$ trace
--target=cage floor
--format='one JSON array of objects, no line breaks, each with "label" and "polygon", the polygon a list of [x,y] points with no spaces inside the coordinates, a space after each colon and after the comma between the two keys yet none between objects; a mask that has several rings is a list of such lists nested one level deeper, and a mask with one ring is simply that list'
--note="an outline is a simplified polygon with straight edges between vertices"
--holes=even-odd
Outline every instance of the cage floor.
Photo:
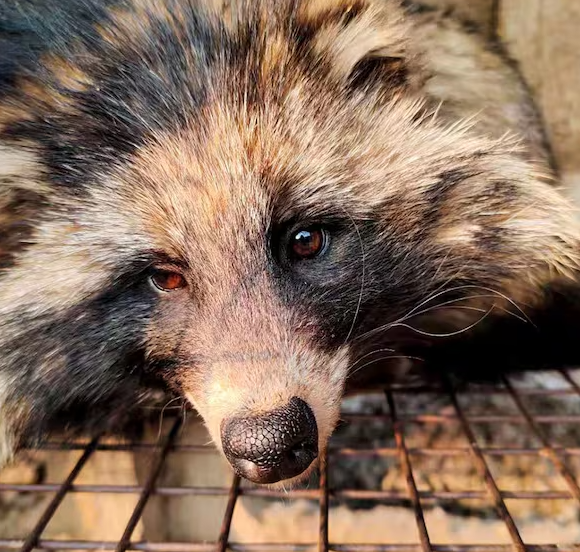
[{"label": "cage floor", "polygon": [[[371,552],[580,551],[580,370],[541,373],[525,379],[506,379],[498,386],[476,385],[460,389],[447,382],[431,386],[391,386],[382,393],[362,395],[344,400],[342,420],[315,475],[300,488],[274,490],[250,485],[231,475],[194,416],[173,416],[169,407],[160,417],[164,421],[139,443],[120,442],[105,437],[88,442],[49,442],[39,451],[26,451],[28,457],[64,454],[59,476],[44,473],[24,482],[21,470],[9,477],[0,473],[0,550],[135,550],[157,552],[257,552],[310,551]],[[2,523],[2,505],[16,496],[28,498],[37,508],[20,508]],[[99,529],[113,521],[122,528],[117,538],[98,539]],[[94,508],[77,517],[82,499],[93,503],[108,497],[98,516]],[[136,477],[122,480],[129,453]],[[54,528],[66,518],[76,527],[68,534]],[[19,527],[18,521],[32,512],[36,517]],[[90,475],[97,464],[101,466],[98,479]]]}]

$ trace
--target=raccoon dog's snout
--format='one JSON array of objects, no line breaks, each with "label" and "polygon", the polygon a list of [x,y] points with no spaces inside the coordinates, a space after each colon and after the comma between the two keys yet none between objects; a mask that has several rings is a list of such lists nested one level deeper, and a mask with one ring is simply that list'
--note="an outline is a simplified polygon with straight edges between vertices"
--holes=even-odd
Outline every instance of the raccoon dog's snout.
[{"label": "raccoon dog's snout", "polygon": [[238,474],[256,483],[269,484],[292,478],[301,474],[311,465],[318,455],[318,430],[314,414],[308,404],[298,397],[292,397],[286,405],[259,416],[237,417],[224,420],[221,427],[221,437],[224,452],[228,460]]}]

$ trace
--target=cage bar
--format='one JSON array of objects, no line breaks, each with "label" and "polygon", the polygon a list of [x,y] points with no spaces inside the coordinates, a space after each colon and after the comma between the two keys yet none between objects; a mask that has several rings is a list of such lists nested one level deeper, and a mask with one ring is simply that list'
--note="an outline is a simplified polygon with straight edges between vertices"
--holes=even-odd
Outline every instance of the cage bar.
[{"label": "cage bar", "polygon": [[[462,406],[458,390],[445,378],[440,385],[393,385],[384,392],[386,412],[345,412],[342,419],[349,423],[385,423],[385,433],[395,440],[387,446],[372,446],[331,441],[326,456],[320,460],[318,487],[281,490],[242,485],[239,477],[233,476],[231,486],[172,486],[158,483],[160,474],[166,465],[168,454],[197,455],[215,452],[212,446],[179,443],[177,439],[183,420],[177,415],[159,443],[132,442],[128,443],[106,441],[102,438],[89,441],[78,440],[71,443],[52,441],[38,447],[45,451],[81,451],[81,455],[62,483],[0,483],[0,492],[54,494],[31,532],[22,539],[0,538],[0,549],[28,551],[34,550],[94,550],[160,552],[297,552],[572,552],[580,552],[580,543],[542,543],[525,542],[506,504],[506,500],[515,501],[529,500],[544,501],[564,500],[580,503],[578,476],[570,467],[580,456],[580,446],[573,447],[551,442],[547,430],[557,424],[578,424],[580,420],[580,386],[572,371],[564,370],[559,372],[566,387],[520,387],[506,377],[499,387],[480,386],[461,391],[461,398],[491,397],[496,395],[514,402],[515,408],[506,414],[493,412],[472,413]],[[216,542],[140,542],[133,539],[134,531],[148,502],[154,497],[228,497]],[[231,530],[235,512],[240,496],[290,501],[301,499],[318,503],[318,533],[316,542],[252,543],[231,542]],[[46,528],[67,495],[76,493],[135,495],[138,499],[120,541],[77,540],[58,540],[42,538]],[[409,507],[414,516],[418,533],[418,542],[410,544],[386,542],[380,544],[333,542],[329,538],[330,513],[335,503],[363,500],[373,504],[398,504]],[[465,500],[489,501],[490,498],[512,542],[458,544],[435,542],[429,532],[425,516],[425,505],[432,501],[449,506]],[[91,456],[96,452],[129,452],[136,455],[155,453],[155,460],[144,477],[142,484],[75,484],[76,480]],[[535,490],[526,488],[502,489],[488,465],[491,458],[500,458],[531,457],[550,461],[566,483],[557,489]],[[405,485],[396,489],[333,488],[330,472],[335,463],[351,459],[374,459],[397,461]],[[418,486],[416,478],[417,464],[421,459],[438,461],[449,458],[471,458],[481,484],[479,488],[434,489]],[[535,446],[520,446],[516,443],[508,446],[478,442],[476,424],[504,424],[529,432],[539,441]],[[443,431],[452,426],[458,427],[467,444],[458,446],[411,446],[408,439],[409,423],[427,428],[435,425]],[[452,409],[441,412],[404,411],[398,407],[398,401],[414,393],[434,393],[445,397]],[[575,407],[556,412],[532,412],[526,401],[534,398],[566,401]]]}]

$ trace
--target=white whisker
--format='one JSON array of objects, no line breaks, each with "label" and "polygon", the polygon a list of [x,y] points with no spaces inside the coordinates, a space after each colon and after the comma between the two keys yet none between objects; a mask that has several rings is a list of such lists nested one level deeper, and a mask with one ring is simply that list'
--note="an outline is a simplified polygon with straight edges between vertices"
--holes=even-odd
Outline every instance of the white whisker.
[{"label": "white whisker", "polygon": [[453,332],[443,333],[438,334],[425,331],[415,328],[408,324],[400,323],[395,324],[394,326],[407,328],[421,335],[438,338],[452,337],[468,331],[472,329],[485,320],[491,313],[494,309],[495,305],[492,305],[488,311],[479,319],[473,323],[459,330]]},{"label": "white whisker", "polygon": [[356,366],[356,364],[365,358],[373,354],[374,354],[382,352],[395,352],[395,350],[390,348],[380,348],[369,352],[358,358],[348,369],[349,370],[350,370]]},{"label": "white whisker", "polygon": [[164,413],[168,406],[173,403],[179,400],[182,400],[182,397],[176,397],[167,402],[161,410],[159,424],[158,432],[156,442],[159,442],[161,437],[163,420],[164,418]]},{"label": "white whisker", "polygon": [[[504,294],[491,288],[469,284],[457,286],[434,293],[422,301],[399,319],[370,330],[356,337],[356,340],[361,340],[379,332],[388,330],[394,327],[407,327],[415,329],[409,326],[405,326],[403,323],[412,318],[429,312],[443,306],[448,306],[463,301],[472,299],[494,297],[499,297],[513,305],[522,316],[520,316],[513,312],[494,305],[495,308],[520,320],[534,325],[533,323],[520,306],[516,304],[513,300]],[[488,292],[493,295],[466,295],[426,309],[419,310],[424,306],[436,299],[452,292],[465,290],[467,289],[480,290]],[[426,332],[425,335],[430,335]]]},{"label": "white whisker", "polygon": [[352,376],[371,364],[381,361],[395,359],[406,359],[417,360],[422,362],[423,360],[422,358],[408,355],[389,355],[391,356],[386,356],[371,360],[356,369],[356,370],[349,374],[347,380],[351,378]]},{"label": "white whisker", "polygon": [[349,213],[345,211],[347,215],[350,219],[353,224],[358,236],[361,248],[362,262],[362,266],[361,285],[358,302],[354,317],[349,331],[345,339],[344,344],[348,343],[349,340],[354,330],[362,302],[365,280],[365,273],[366,263],[364,245],[360,232],[356,223]]}]

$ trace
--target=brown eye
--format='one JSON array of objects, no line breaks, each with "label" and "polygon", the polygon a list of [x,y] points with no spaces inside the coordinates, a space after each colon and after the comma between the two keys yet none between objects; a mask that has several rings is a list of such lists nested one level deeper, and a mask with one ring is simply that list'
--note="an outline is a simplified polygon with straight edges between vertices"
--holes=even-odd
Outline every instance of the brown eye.
[{"label": "brown eye", "polygon": [[294,257],[300,259],[311,259],[321,254],[326,248],[328,240],[327,232],[319,228],[309,228],[307,229],[301,229],[293,233],[290,242],[291,252]]},{"label": "brown eye", "polygon": [[163,291],[174,291],[185,287],[187,283],[183,275],[179,273],[171,271],[158,270],[151,276],[151,280],[157,288]]}]

